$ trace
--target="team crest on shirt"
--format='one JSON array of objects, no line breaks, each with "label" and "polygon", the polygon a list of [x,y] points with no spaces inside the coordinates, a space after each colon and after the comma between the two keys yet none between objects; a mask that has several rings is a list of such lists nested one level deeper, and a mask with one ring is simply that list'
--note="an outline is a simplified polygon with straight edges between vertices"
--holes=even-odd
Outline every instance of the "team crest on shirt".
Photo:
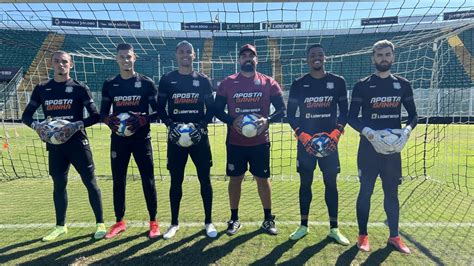
[{"label": "team crest on shirt", "polygon": [[193,80],[193,86],[195,87],[199,87],[200,85],[200,84],[199,80]]},{"label": "team crest on shirt", "polygon": [[72,86],[68,86],[65,88],[65,92],[68,93],[72,93],[73,91],[73,87]]},{"label": "team crest on shirt", "polygon": [[394,89],[398,89],[397,90],[401,89],[401,84],[398,82],[394,82],[393,85]]},{"label": "team crest on shirt", "polygon": [[254,79],[254,84],[257,85],[261,85],[261,80],[260,79],[256,79],[255,81]]},{"label": "team crest on shirt", "polygon": [[329,90],[334,89],[334,83],[332,82],[327,82],[327,89],[331,89]]},{"label": "team crest on shirt", "polygon": [[136,87],[134,88],[141,88],[142,86],[142,85],[141,81],[136,81],[134,86]]}]

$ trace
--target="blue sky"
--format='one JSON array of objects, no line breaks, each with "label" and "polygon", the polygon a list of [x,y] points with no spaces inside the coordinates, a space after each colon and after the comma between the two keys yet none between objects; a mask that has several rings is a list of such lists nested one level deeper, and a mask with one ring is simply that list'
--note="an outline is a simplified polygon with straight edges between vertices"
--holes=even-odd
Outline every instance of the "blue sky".
[{"label": "blue sky", "polygon": [[180,22],[211,22],[217,17],[220,22],[234,22],[297,21],[301,22],[304,29],[334,29],[358,27],[362,18],[396,16],[416,16],[439,15],[445,12],[474,9],[474,1],[470,0],[462,1],[454,0],[426,1],[407,1],[343,2],[326,2],[310,3],[306,2],[254,3],[187,3],[183,4],[173,3],[131,4],[59,4],[55,3],[45,4],[0,4],[0,17],[4,25],[11,25],[38,27],[51,27],[51,17],[117,20],[132,20],[141,21],[143,30],[180,30]]}]

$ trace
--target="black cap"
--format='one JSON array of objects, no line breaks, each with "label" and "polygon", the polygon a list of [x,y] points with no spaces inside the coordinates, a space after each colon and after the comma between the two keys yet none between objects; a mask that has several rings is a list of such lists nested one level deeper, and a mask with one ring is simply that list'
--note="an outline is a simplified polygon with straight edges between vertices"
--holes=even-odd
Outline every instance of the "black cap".
[{"label": "black cap", "polygon": [[243,52],[247,51],[251,51],[255,56],[257,56],[257,52],[255,46],[254,46],[250,44],[246,44],[242,46],[239,51],[239,57]]}]

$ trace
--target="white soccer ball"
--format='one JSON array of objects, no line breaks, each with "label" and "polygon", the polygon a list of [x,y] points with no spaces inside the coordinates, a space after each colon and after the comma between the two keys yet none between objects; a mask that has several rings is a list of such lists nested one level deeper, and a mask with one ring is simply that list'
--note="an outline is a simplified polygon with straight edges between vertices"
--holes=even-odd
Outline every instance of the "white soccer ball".
[{"label": "white soccer ball", "polygon": [[178,125],[178,130],[180,133],[180,137],[178,141],[178,145],[182,147],[190,147],[192,144],[193,146],[193,141],[191,140],[190,133],[195,130],[195,128],[193,124],[191,123],[187,124],[182,124]]},{"label": "white soccer ball", "polygon": [[252,114],[248,114],[243,117],[241,127],[242,135],[244,135],[246,137],[251,138],[256,136],[258,130],[256,125],[255,122],[258,118],[254,115]]},{"label": "white soccer ball", "polygon": [[56,145],[63,144],[63,142],[56,138],[56,134],[53,134],[61,130],[61,128],[67,124],[71,123],[70,122],[66,120],[55,120],[48,123],[49,130],[50,130],[48,135],[51,143]]},{"label": "white soccer ball", "polygon": [[126,113],[121,113],[117,115],[117,118],[119,118],[120,122],[118,129],[115,133],[120,136],[125,137],[131,136],[135,133],[129,130],[127,124],[126,126],[126,121],[129,117],[130,119],[130,114]]},{"label": "white soccer ball", "polygon": [[389,129],[386,130],[391,134],[387,134],[383,136],[382,137],[384,142],[390,145],[391,145],[396,141],[399,139],[400,135],[395,133],[394,132],[393,130]]}]

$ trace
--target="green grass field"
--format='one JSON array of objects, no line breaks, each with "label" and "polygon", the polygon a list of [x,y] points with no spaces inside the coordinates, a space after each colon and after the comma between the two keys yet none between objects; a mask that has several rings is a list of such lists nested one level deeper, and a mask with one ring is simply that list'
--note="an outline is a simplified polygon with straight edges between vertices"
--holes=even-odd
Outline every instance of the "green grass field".
[{"label": "green grass field", "polygon": [[[87,200],[87,193],[76,173],[72,172],[68,186],[69,202],[67,221],[70,229],[67,235],[49,244],[38,241],[53,227],[54,215],[52,196],[52,182],[47,176],[47,154],[32,130],[22,126],[5,125],[2,134],[9,145],[2,150],[0,179],[9,181],[0,183],[0,264],[129,264],[199,265],[214,264],[336,264],[340,265],[357,264],[451,264],[472,265],[474,261],[471,254],[474,246],[474,200],[472,196],[474,163],[472,157],[474,149],[474,131],[470,125],[417,127],[404,154],[404,175],[410,177],[400,186],[401,224],[400,232],[414,253],[406,257],[385,245],[389,229],[384,225],[383,194],[379,181],[373,195],[369,229],[372,253],[360,253],[354,245],[344,247],[336,244],[326,238],[328,227],[323,181],[316,177],[313,187],[313,200],[310,217],[310,235],[297,242],[288,240],[289,234],[297,227],[299,219],[298,198],[298,177],[295,171],[295,144],[287,125],[273,125],[272,133],[273,208],[280,234],[275,237],[263,234],[258,230],[263,215],[254,180],[248,179],[244,182],[240,211],[243,227],[239,234],[231,237],[224,234],[226,221],[229,216],[226,180],[223,175],[225,163],[224,126],[217,125],[210,128],[214,163],[212,172],[214,193],[213,218],[220,233],[218,238],[213,240],[206,238],[202,228],[203,214],[198,182],[195,178],[186,179],[180,217],[181,228],[175,239],[149,241],[146,236],[147,213],[136,166],[130,168],[131,179],[127,188],[127,207],[126,218],[129,222],[128,230],[114,240],[91,241],[94,219]],[[356,160],[358,140],[355,132],[349,128],[339,144],[342,170],[339,180],[339,212],[340,228],[354,244],[357,234],[355,203],[358,191]],[[114,221],[109,160],[109,132],[103,127],[96,126],[88,130],[102,192],[105,219],[109,226]],[[164,127],[155,126],[153,131],[158,197],[158,216],[164,232],[170,220],[168,193],[169,183],[166,168],[166,140]],[[190,177],[195,171],[190,162],[187,173]],[[428,178],[422,177],[425,165]]]}]

